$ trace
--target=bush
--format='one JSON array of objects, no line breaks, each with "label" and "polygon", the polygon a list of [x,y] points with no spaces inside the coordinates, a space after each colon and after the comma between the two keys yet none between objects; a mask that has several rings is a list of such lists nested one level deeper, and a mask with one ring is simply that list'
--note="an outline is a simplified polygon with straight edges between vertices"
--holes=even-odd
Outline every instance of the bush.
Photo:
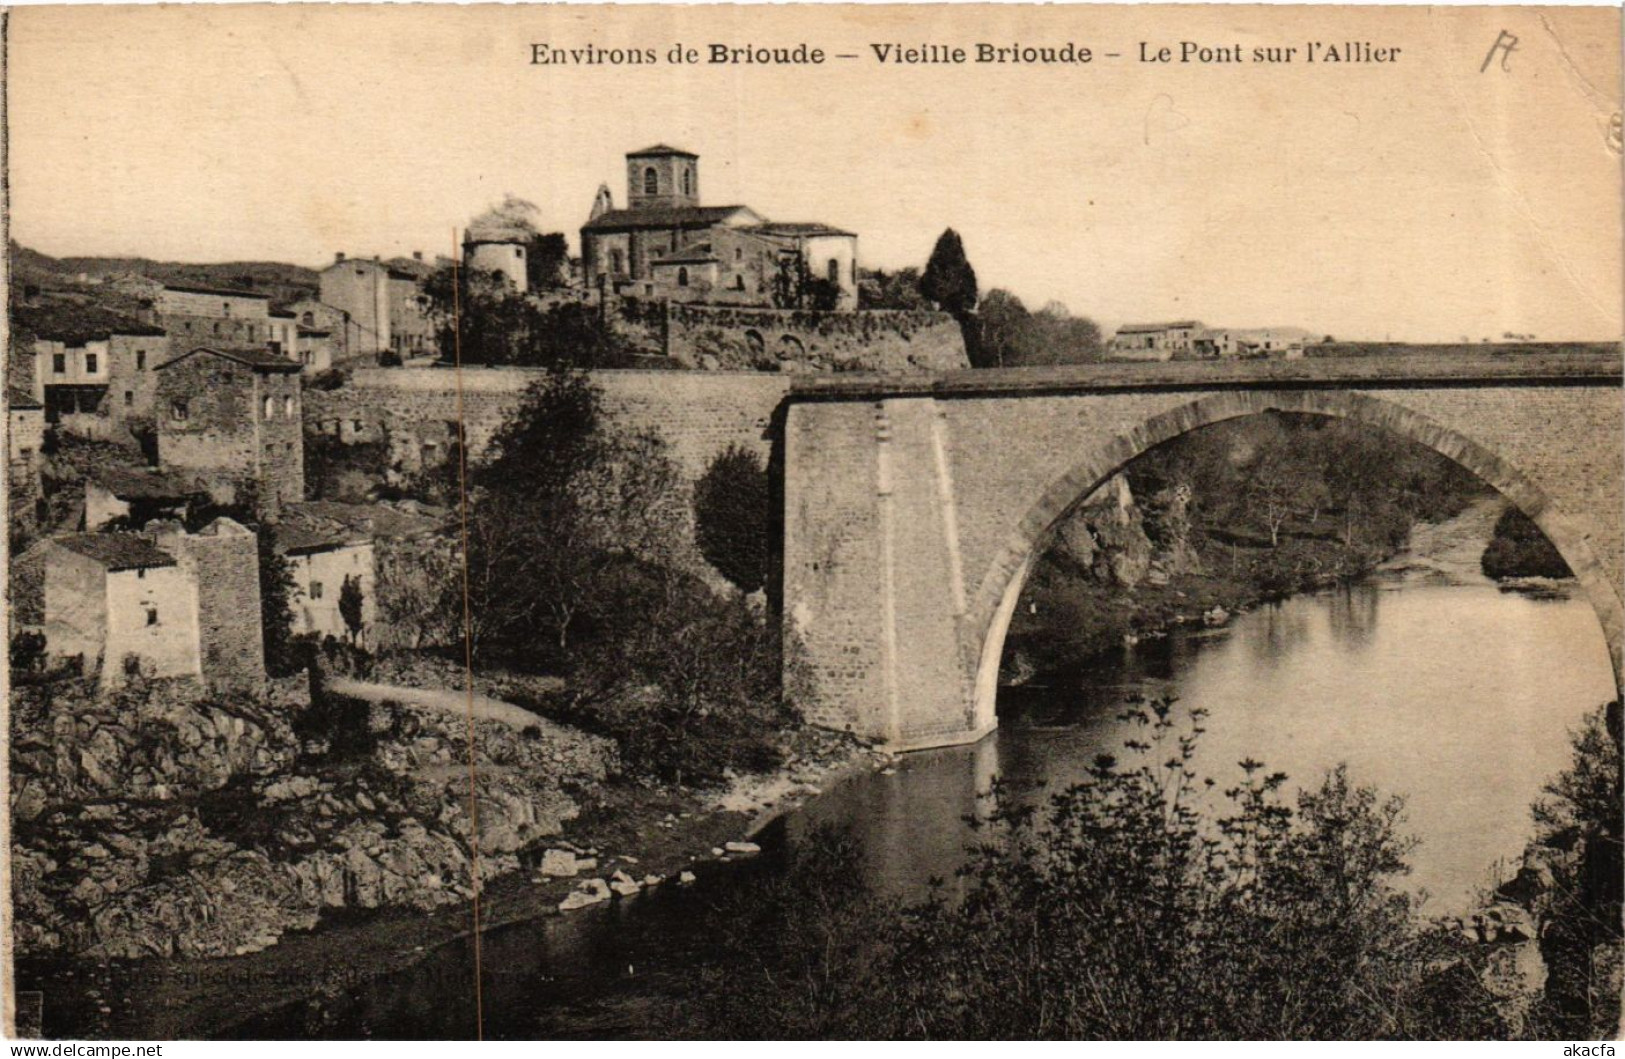
[{"label": "bush", "polygon": [[762,884],[767,906],[784,921],[749,920],[748,931],[706,930],[740,950],[714,970],[695,976],[688,1008],[703,1011],[709,1036],[1138,1039],[1247,1038],[1478,1038],[1507,1032],[1480,977],[1486,956],[1455,933],[1421,923],[1408,896],[1391,884],[1407,868],[1401,804],[1351,782],[1340,768],[1288,806],[1280,796],[1286,777],[1244,760],[1242,780],[1220,799],[1197,781],[1190,764],[1201,733],[1201,710],[1179,719],[1168,701],[1150,701],[1129,710],[1145,731],[1124,761],[1102,754],[1082,782],[1053,797],[1045,813],[1009,802],[995,783],[984,838],[973,856],[962,901],[940,897],[897,911],[841,879],[858,873],[797,864],[793,873],[820,881],[807,893],[793,879]]},{"label": "bush", "polygon": [[1515,508],[1508,507],[1497,521],[1492,539],[1481,559],[1481,567],[1486,576],[1496,579],[1527,577],[1566,578],[1574,576],[1562,556],[1531,519]]},{"label": "bush", "polygon": [[714,458],[695,488],[694,499],[696,541],[703,557],[727,579],[746,593],[762,588],[767,577],[771,544],[771,492],[766,468],[753,453],[738,445],[733,445]]}]

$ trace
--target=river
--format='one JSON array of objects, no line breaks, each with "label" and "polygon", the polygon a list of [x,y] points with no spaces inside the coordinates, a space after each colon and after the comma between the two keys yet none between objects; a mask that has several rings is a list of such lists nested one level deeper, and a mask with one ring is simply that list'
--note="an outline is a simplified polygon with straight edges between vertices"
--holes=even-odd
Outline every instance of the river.
[{"label": "river", "polygon": [[[640,998],[705,955],[710,940],[697,930],[698,913],[747,873],[770,872],[820,823],[844,824],[861,840],[864,880],[876,891],[905,897],[920,894],[931,876],[952,877],[971,834],[963,819],[996,774],[1027,798],[1079,778],[1096,753],[1118,750],[1129,733],[1117,715],[1127,694],[1167,695],[1210,711],[1195,767],[1224,786],[1240,777],[1236,762],[1249,755],[1290,776],[1292,784],[1316,784],[1328,769],[1346,762],[1353,780],[1407,797],[1407,830],[1419,840],[1405,886],[1429,894],[1426,911],[1447,915],[1467,909],[1477,888],[1492,884],[1497,860],[1516,861],[1530,832],[1529,804],[1569,759],[1568,730],[1615,693],[1607,651],[1595,613],[1573,588],[1530,594],[1501,590],[1481,578],[1413,569],[1259,607],[1215,629],[1187,627],[1114,653],[1042,687],[1001,691],[999,730],[978,744],[905,756],[891,772],[857,775],[762,833],[763,855],[749,862],[710,866],[693,888],[666,888],[633,901],[492,931],[484,943],[483,1009],[487,1038],[661,1036],[674,1031],[648,1023]],[[473,1032],[471,952],[463,943],[406,972],[236,1028],[244,1036],[458,1037]]]}]

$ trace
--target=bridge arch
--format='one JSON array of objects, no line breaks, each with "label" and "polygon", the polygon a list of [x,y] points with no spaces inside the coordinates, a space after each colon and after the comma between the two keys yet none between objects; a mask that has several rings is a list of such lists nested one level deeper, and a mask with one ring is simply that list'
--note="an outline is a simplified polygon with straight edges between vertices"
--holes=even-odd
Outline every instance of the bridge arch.
[{"label": "bridge arch", "polygon": [[1618,687],[1625,653],[1625,611],[1618,591],[1599,562],[1583,528],[1525,474],[1487,448],[1409,408],[1387,400],[1348,390],[1297,389],[1289,390],[1235,390],[1209,395],[1150,418],[1134,429],[1091,448],[1044,488],[998,551],[968,606],[963,649],[974,676],[971,728],[983,732],[994,726],[999,667],[1009,626],[1032,564],[1047,546],[1060,519],[1126,465],[1158,445],[1202,427],[1230,419],[1272,411],[1311,414],[1354,421],[1404,437],[1441,454],[1480,478],[1528,516],[1559,551],[1583,588],[1603,628]]}]

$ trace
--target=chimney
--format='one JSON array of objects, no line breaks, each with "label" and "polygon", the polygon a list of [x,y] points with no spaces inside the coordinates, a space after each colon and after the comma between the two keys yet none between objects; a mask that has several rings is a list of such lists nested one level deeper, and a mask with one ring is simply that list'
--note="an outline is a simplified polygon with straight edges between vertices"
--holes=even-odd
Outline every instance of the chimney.
[{"label": "chimney", "polygon": [[419,262],[423,261],[423,252],[420,250],[415,250],[412,254],[413,259]]},{"label": "chimney", "polygon": [[342,251],[336,251],[334,257],[335,263],[339,263],[345,261],[345,253]]}]

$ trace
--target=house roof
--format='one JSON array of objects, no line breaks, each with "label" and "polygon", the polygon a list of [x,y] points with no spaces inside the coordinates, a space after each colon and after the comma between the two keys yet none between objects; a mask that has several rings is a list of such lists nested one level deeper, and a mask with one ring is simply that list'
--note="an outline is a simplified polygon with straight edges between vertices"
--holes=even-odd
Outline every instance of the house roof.
[{"label": "house roof", "polygon": [[26,411],[43,410],[44,405],[25,392],[15,387],[7,386],[8,411]]},{"label": "house roof", "polygon": [[221,349],[209,347],[197,347],[158,366],[157,370],[162,370],[196,354],[206,354],[236,361],[257,370],[295,372],[300,371],[302,366],[297,362],[265,350],[255,349]]},{"label": "house roof", "polygon": [[176,566],[175,558],[160,549],[145,537],[124,533],[82,533],[49,538],[56,545],[95,561],[110,571]]},{"label": "house roof", "polygon": [[583,225],[582,231],[625,231],[642,229],[703,228],[721,223],[742,212],[756,216],[748,207],[740,205],[693,207],[647,206],[634,209],[620,209],[610,210]]},{"label": "house roof", "polygon": [[284,506],[276,531],[277,549],[284,553],[300,553],[320,551],[361,544],[378,539],[398,539],[433,533],[445,523],[446,513],[443,509],[421,504],[399,505],[381,503],[353,504],[330,501],[312,501]]},{"label": "house roof", "polygon": [[270,295],[238,289],[173,283],[164,283],[163,288],[167,290],[185,293],[191,293],[255,299],[270,302]]},{"label": "house roof", "polygon": [[121,499],[144,499],[161,500],[184,499],[202,491],[197,486],[178,477],[153,471],[109,466],[93,470],[87,477]]},{"label": "house roof", "polygon": [[657,156],[668,156],[672,155],[698,159],[698,154],[664,144],[657,144],[646,148],[626,153],[625,157],[630,158]]},{"label": "house roof", "polygon": [[14,310],[14,330],[30,333],[41,339],[64,342],[69,345],[81,345],[89,341],[102,341],[114,334],[138,336],[162,336],[167,333],[162,328],[135,320],[102,306],[90,303],[47,301],[36,305],[21,306]]},{"label": "house roof", "polygon": [[1160,323],[1126,324],[1117,329],[1116,334],[1161,332],[1169,330],[1201,328],[1203,325],[1198,321],[1180,321]]}]

